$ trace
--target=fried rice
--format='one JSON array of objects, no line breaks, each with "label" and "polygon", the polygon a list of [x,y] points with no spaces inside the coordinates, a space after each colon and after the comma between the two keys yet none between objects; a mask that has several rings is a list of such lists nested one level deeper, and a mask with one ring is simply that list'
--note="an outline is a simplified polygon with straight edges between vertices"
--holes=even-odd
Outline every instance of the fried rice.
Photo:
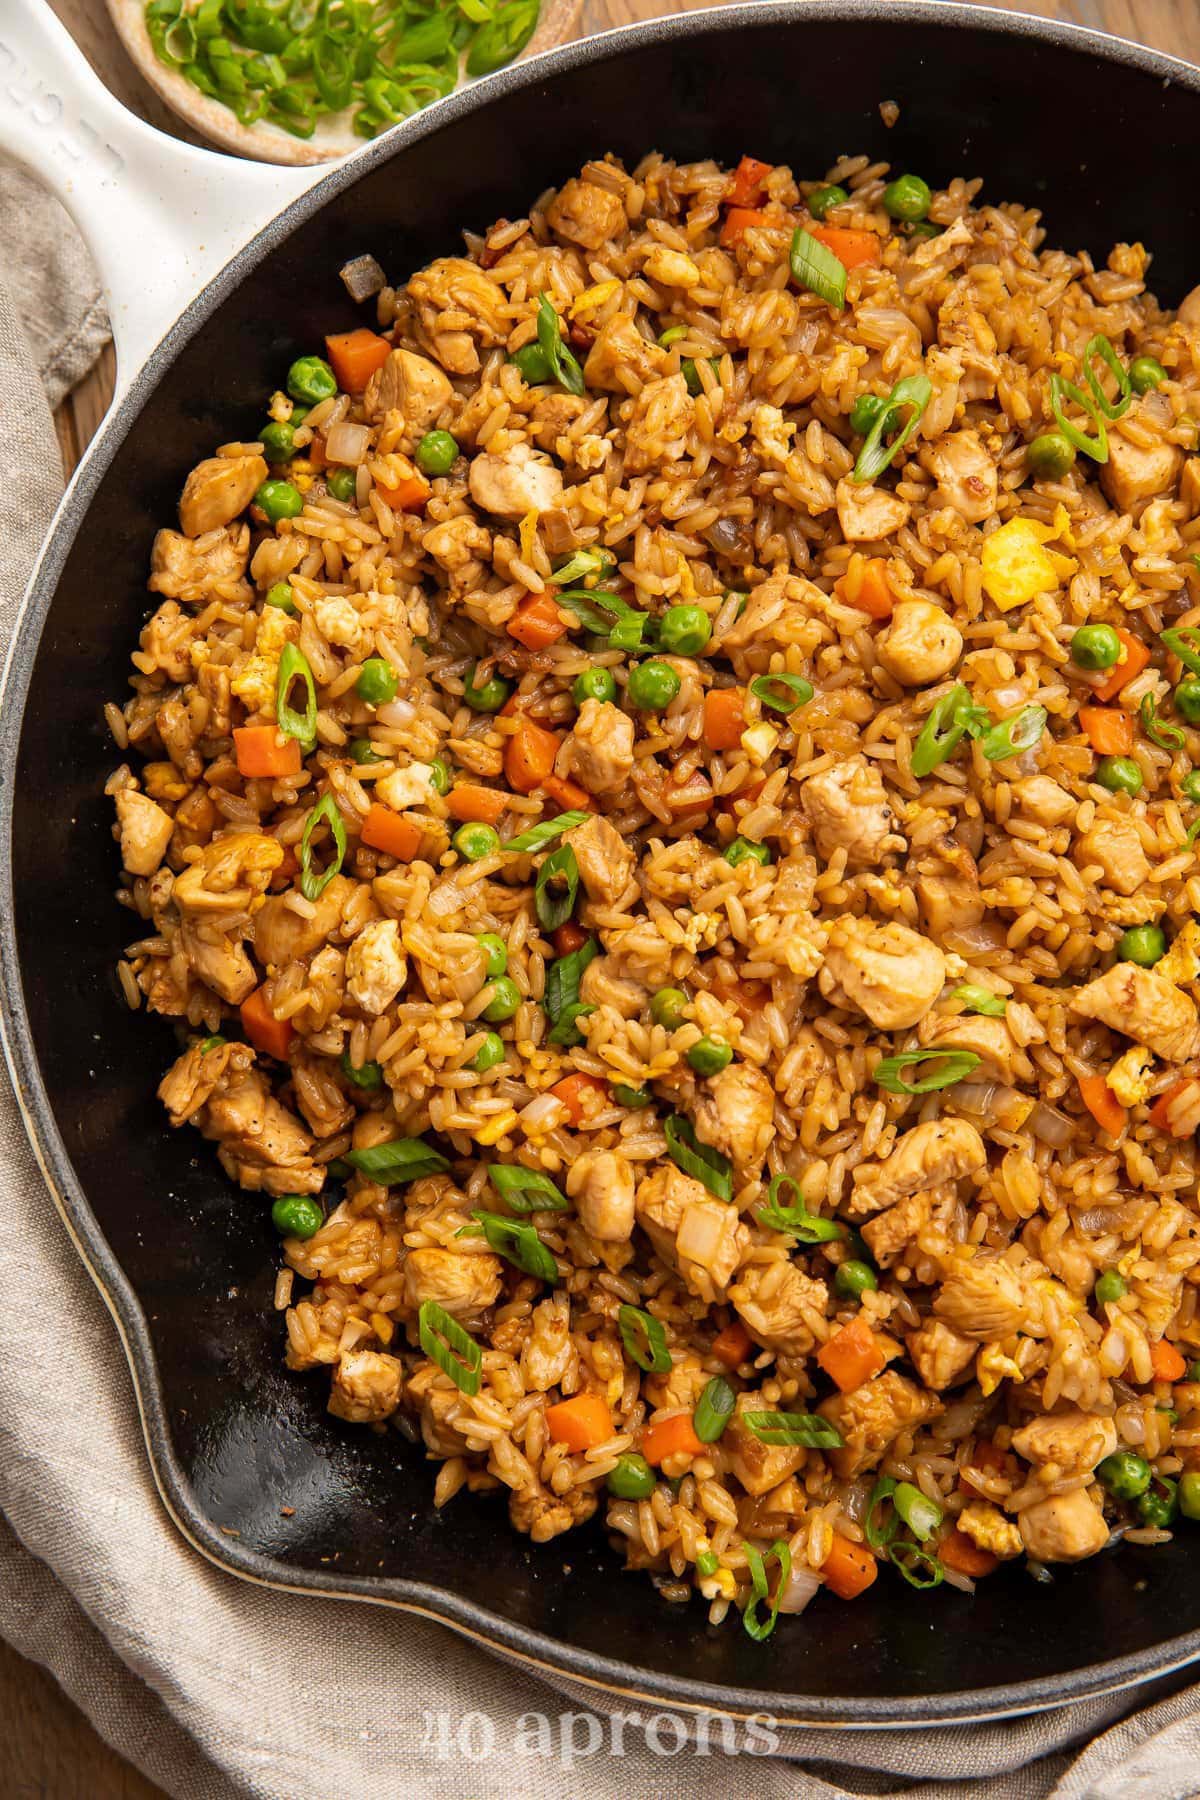
[{"label": "fried rice", "polygon": [[650,156],[631,173],[608,157],[394,289],[374,279],[375,323],[295,362],[258,438],[219,446],[186,480],[178,529],[159,531],[129,699],[111,708],[123,902],[140,922],[119,973],[128,1002],[177,1020],[183,1050],[159,1088],[173,1126],[197,1126],[234,1182],[264,1197],[283,1240],[277,1290],[289,1368],[328,1381],[335,1416],[424,1443],[440,1508],[463,1487],[505,1494],[512,1524],[542,1543],[599,1514],[625,1559],[677,1602],[699,1589],[716,1621],[735,1606],[758,1638],[825,1589],[850,1600],[887,1568],[918,1586],[972,1583],[1020,1556],[1039,1574],[1127,1538],[1153,1544],[1200,1510],[1200,1399],[1195,1134],[1200,1118],[1198,787],[1200,623],[1200,289],[1172,315],[1148,292],[1146,248],[1119,243],[1104,264],[1047,245],[1036,209],[985,202],[972,179],[934,191],[859,156],[812,180],[746,158],[736,172]]}]

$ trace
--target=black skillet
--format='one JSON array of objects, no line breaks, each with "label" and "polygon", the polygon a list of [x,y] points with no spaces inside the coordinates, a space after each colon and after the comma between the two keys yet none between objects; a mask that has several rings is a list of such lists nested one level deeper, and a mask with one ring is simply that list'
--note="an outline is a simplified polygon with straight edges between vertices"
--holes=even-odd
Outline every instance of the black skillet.
[{"label": "black skillet", "polygon": [[[986,196],[1044,206],[1051,242],[1104,255],[1115,240],[1144,241],[1154,253],[1154,288],[1174,302],[1200,277],[1200,80],[1194,70],[1129,44],[1037,20],[949,5],[820,1],[735,7],[647,24],[553,53],[454,98],[380,141],[277,219],[191,307],[148,360],[69,495],[36,578],[9,670],[0,727],[6,903],[0,941],[7,1048],[30,1130],[68,1226],[120,1325],[140,1395],[148,1447],[166,1506],[196,1547],[229,1571],[277,1586],[419,1609],[530,1662],[643,1697],[824,1725],[879,1726],[1003,1716],[1103,1691],[1173,1668],[1200,1654],[1200,1555],[1186,1531],[1164,1549],[1109,1552],[1042,1585],[1011,1567],[966,1597],[946,1588],[924,1595],[886,1578],[851,1606],[824,1595],[759,1647],[734,1622],[710,1629],[702,1605],[668,1606],[645,1578],[622,1576],[599,1527],[538,1548],[509,1530],[501,1501],[461,1496],[435,1515],[431,1466],[399,1440],[342,1427],[324,1412],[326,1383],[283,1372],[280,1318],[270,1307],[276,1248],[263,1205],[229,1187],[207,1145],[168,1130],[152,1090],[175,1049],[171,1028],[122,1007],[111,974],[130,927],[111,899],[117,867],[101,782],[116,759],[100,709],[123,689],[129,651],[148,608],[145,580],[151,535],[172,514],[183,476],[215,443],[251,433],[290,359],[357,318],[335,273],[344,259],[369,249],[397,277],[458,246],[461,226],[486,227],[603,150],[736,160],[744,150],[816,175],[840,152],[866,152],[940,183],[960,172],[984,177]],[[881,123],[880,100],[900,104],[894,130]]]}]

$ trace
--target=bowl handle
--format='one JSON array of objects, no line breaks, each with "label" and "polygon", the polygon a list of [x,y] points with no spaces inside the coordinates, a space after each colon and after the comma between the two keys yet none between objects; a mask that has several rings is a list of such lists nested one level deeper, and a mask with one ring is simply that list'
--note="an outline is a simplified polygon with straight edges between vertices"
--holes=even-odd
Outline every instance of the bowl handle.
[{"label": "bowl handle", "polygon": [[189,145],[158,131],[125,109],[103,85],[45,0],[8,0],[0,10],[0,147],[50,187],[76,222],[96,262],[108,304],[117,356],[117,394],[124,391],[177,316],[222,267],[283,207],[329,172],[321,167],[295,168],[238,159]]}]

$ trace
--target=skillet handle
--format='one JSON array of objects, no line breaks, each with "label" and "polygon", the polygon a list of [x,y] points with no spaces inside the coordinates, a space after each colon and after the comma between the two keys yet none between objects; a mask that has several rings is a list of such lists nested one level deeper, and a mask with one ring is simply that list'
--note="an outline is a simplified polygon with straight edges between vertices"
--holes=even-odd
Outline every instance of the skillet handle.
[{"label": "skillet handle", "polygon": [[103,85],[45,0],[5,0],[0,15],[0,148],[50,187],[76,222],[98,268],[108,304],[117,356],[117,395],[127,389],[152,350],[187,304],[276,213],[329,172],[319,167],[293,168],[237,159],[190,146],[151,127],[123,107]]}]

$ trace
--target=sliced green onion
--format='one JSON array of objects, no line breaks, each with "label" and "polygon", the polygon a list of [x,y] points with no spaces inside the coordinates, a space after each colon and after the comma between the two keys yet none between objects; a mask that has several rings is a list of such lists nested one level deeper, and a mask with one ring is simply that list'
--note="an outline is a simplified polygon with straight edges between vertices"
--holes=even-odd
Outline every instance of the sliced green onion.
[{"label": "sliced green onion", "polygon": [[613,552],[598,546],[580,548],[556,569],[548,578],[552,584],[567,586],[572,582],[584,580],[589,576],[600,577],[613,568],[617,560]]},{"label": "sliced green onion", "polygon": [[965,735],[976,736],[986,727],[989,717],[986,709],[973,705],[969,688],[959,683],[933,704],[914,745],[910,764],[913,775],[921,779],[950,758]]},{"label": "sliced green onion", "polygon": [[1158,715],[1156,697],[1152,692],[1143,696],[1139,709],[1140,721],[1146,736],[1158,747],[1170,753],[1186,748],[1186,735],[1180,727],[1164,723]]},{"label": "sliced green onion", "polygon": [[732,1386],[724,1377],[718,1376],[710,1380],[703,1391],[693,1415],[693,1428],[700,1441],[706,1443],[717,1441],[722,1434],[734,1410],[736,1397]]},{"label": "sliced green onion", "polygon": [[[307,659],[294,643],[289,642],[284,645],[279,662],[276,689],[276,716],[278,727],[285,735],[298,739],[305,754],[311,752],[316,743],[318,706],[314,676]],[[305,704],[303,713],[292,707],[290,700],[292,688],[297,681],[302,682],[305,693]]]},{"label": "sliced green onion", "polygon": [[418,1316],[418,1329],[421,1348],[463,1393],[473,1397],[479,1391],[482,1360],[482,1348],[451,1315],[435,1301],[427,1300],[420,1304]]},{"label": "sliced green onion", "polygon": [[[875,1067],[874,1080],[892,1094],[914,1096],[947,1088],[962,1080],[979,1065],[981,1058],[974,1052],[932,1048],[911,1050],[882,1060]],[[932,1070],[924,1079],[912,1084],[903,1079],[902,1071],[912,1065],[932,1063]]]},{"label": "sliced green onion", "polygon": [[342,1053],[339,1061],[342,1072],[353,1085],[365,1091],[375,1091],[383,1086],[383,1070],[378,1062],[370,1061],[357,1065],[352,1064],[349,1051]]},{"label": "sliced green onion", "polygon": [[829,248],[802,228],[798,226],[793,235],[789,256],[789,266],[794,280],[840,312],[844,307],[847,277],[847,268]]},{"label": "sliced green onion", "polygon": [[894,1509],[920,1542],[925,1542],[938,1530],[944,1519],[944,1509],[911,1483],[899,1481],[892,1496]]},{"label": "sliced green onion", "polygon": [[731,1164],[720,1152],[698,1141],[691,1123],[681,1115],[675,1114],[666,1119],[664,1126],[668,1152],[675,1164],[686,1174],[700,1181],[711,1194],[724,1201],[730,1201],[732,1194]]},{"label": "sliced green onion", "polygon": [[611,627],[608,634],[608,648],[626,653],[632,653],[642,648],[647,629],[651,622],[647,614],[630,612],[617,620]]},{"label": "sliced green onion", "polygon": [[537,338],[554,376],[565,389],[579,397],[586,392],[582,368],[563,340],[558,315],[548,295],[541,293],[538,301]]},{"label": "sliced green onion", "polygon": [[814,693],[813,685],[802,677],[783,673],[776,673],[755,678],[750,685],[750,691],[768,708],[787,715],[812,700]]},{"label": "sliced green onion", "polygon": [[984,733],[979,741],[982,753],[988,761],[999,761],[1026,751],[1039,741],[1045,731],[1048,715],[1044,707],[1030,703],[1008,718],[997,723]]},{"label": "sliced green onion", "polygon": [[565,832],[569,831],[586,822],[590,815],[585,810],[572,810],[557,815],[506,841],[501,847],[505,852],[528,853],[542,849]]},{"label": "sliced green onion", "polygon": [[789,1580],[791,1571],[791,1554],[789,1544],[784,1539],[776,1539],[766,1554],[768,1558],[774,1558],[778,1564],[780,1573],[769,1611],[765,1619],[759,1619],[758,1610],[761,1603],[769,1598],[769,1592],[763,1557],[755,1546],[745,1542],[743,1548],[751,1574],[753,1593],[743,1612],[743,1625],[748,1635],[757,1642],[765,1641],[773,1632],[777,1622],[781,1600]]},{"label": "sliced green onion", "polygon": [[637,614],[620,596],[605,590],[563,589],[555,597],[555,604],[573,613],[586,630],[607,637],[613,627],[614,621]]},{"label": "sliced green onion", "polygon": [[202,1055],[206,1055],[213,1049],[224,1046],[228,1040],[222,1034],[212,1034],[199,1042],[196,1047]]},{"label": "sliced green onion", "polygon": [[626,1353],[643,1371],[655,1373],[669,1373],[673,1365],[662,1323],[647,1311],[624,1303],[618,1310],[618,1326]]},{"label": "sliced green onion", "polygon": [[[304,897],[311,902],[317,901],[335,875],[339,873],[346,853],[347,839],[344,822],[332,793],[326,793],[307,815],[300,844],[301,890]],[[322,821],[327,823],[333,838],[336,853],[321,872],[313,869],[312,835]]]},{"label": "sliced green onion", "polygon": [[886,1558],[891,1543],[899,1531],[899,1519],[890,1510],[883,1521],[876,1516],[878,1512],[892,1497],[898,1484],[894,1477],[882,1477],[876,1483],[871,1492],[864,1521],[864,1530],[869,1548],[878,1556]]},{"label": "sliced green onion", "polygon": [[447,1172],[450,1166],[448,1159],[421,1138],[400,1138],[370,1147],[346,1151],[345,1161],[379,1185],[388,1186],[411,1182],[429,1175]]},{"label": "sliced green onion", "polygon": [[574,1019],[579,1016],[579,988],[584,971],[599,952],[599,945],[593,937],[579,949],[555,960],[546,972],[542,1005],[555,1030],[569,1026],[570,1032],[553,1040],[559,1043],[581,1041],[581,1034],[569,1035],[574,1029]]},{"label": "sliced green onion", "polygon": [[541,866],[536,879],[534,901],[537,917],[544,930],[551,932],[572,916],[578,895],[580,877],[575,853],[569,844],[564,844],[548,856]]},{"label": "sliced green onion", "polygon": [[[1107,420],[1114,421],[1122,417],[1132,403],[1133,395],[1130,377],[1107,336],[1097,333],[1085,348],[1083,360],[1084,373],[1097,407]],[[1107,366],[1117,383],[1118,395],[1116,402],[1108,400],[1094,365],[1097,358]]]},{"label": "sliced green onion", "polygon": [[1161,640],[1168,650],[1186,667],[1194,673],[1200,674],[1200,627],[1192,625],[1164,630],[1160,634]]},{"label": "sliced green onion", "polygon": [[560,1046],[573,1047],[584,1041],[584,1034],[578,1030],[577,1020],[589,1016],[595,1012],[595,1005],[573,1001],[563,1008],[547,1037],[549,1043]]},{"label": "sliced green onion", "polygon": [[[892,463],[914,435],[932,395],[932,385],[925,375],[905,377],[896,384],[885,401],[862,445],[851,478],[856,485],[872,482]],[[909,414],[902,427],[889,445],[884,439],[906,408]]]},{"label": "sliced green onion", "polygon": [[556,1284],[560,1279],[557,1264],[532,1225],[510,1219],[498,1214],[481,1210],[472,1210],[471,1217],[475,1224],[462,1227],[455,1233],[456,1237],[483,1235],[492,1250],[524,1272],[549,1284]]},{"label": "sliced green onion", "polygon": [[668,348],[674,343],[686,337],[689,329],[686,325],[678,324],[664,330],[659,336],[657,341],[659,346],[663,348]]},{"label": "sliced green onion", "polygon": [[466,71],[472,77],[480,77],[496,70],[514,59],[532,36],[539,16],[540,0],[509,0],[509,4],[501,6],[480,29],[472,40],[466,59]]},{"label": "sliced green onion", "polygon": [[[1091,399],[1076,386],[1057,373],[1051,377],[1050,392],[1052,411],[1062,435],[1079,451],[1101,464],[1106,463],[1109,457],[1108,437],[1104,420]],[[1097,429],[1095,437],[1089,437],[1067,419],[1063,408],[1064,396],[1073,400],[1085,413]]]},{"label": "sliced green onion", "polygon": [[[889,1559],[908,1583],[916,1589],[931,1589],[941,1584],[944,1578],[944,1569],[942,1563],[931,1551],[907,1539],[896,1539],[890,1546]],[[928,1571],[927,1578],[921,1578],[918,1572],[923,1569]]]},{"label": "sliced green onion", "polygon": [[967,983],[952,989],[951,998],[960,1000],[969,1012],[991,1017],[1005,1017],[1007,1002],[1004,997],[981,985]]},{"label": "sliced green onion", "polygon": [[[809,1213],[803,1202],[803,1195],[798,1183],[789,1175],[781,1173],[773,1176],[769,1189],[769,1203],[756,1212],[757,1222],[767,1229],[786,1232],[801,1242],[811,1244],[833,1241],[846,1235],[846,1228],[836,1221]],[[779,1197],[785,1187],[793,1191],[796,1198],[794,1205],[781,1202]]]},{"label": "sliced green onion", "polygon": [[820,1415],[769,1410],[743,1412],[739,1420],[759,1442],[772,1447],[795,1446],[822,1449],[839,1448],[844,1442],[835,1424]]},{"label": "sliced green onion", "polygon": [[489,1179],[496,1190],[514,1212],[521,1214],[544,1211],[561,1211],[568,1209],[568,1200],[544,1172],[519,1165],[491,1165],[487,1168]]}]

